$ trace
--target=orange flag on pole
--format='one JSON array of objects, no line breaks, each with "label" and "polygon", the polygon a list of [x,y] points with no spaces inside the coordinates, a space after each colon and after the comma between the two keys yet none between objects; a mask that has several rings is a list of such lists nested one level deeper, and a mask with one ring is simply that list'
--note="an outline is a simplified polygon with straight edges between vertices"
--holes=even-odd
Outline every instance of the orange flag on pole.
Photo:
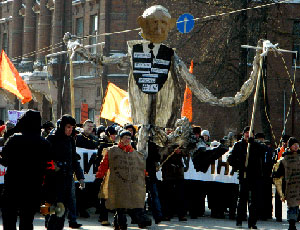
[{"label": "orange flag on pole", "polygon": [[101,118],[104,118],[117,123],[121,125],[123,125],[127,123],[132,123],[129,101],[128,92],[125,91],[121,89],[114,84],[110,82],[109,81],[104,99],[100,115]]},{"label": "orange flag on pole", "polygon": [[[184,95],[184,100],[182,108],[181,117],[187,117],[191,123],[192,121],[192,91],[188,88],[187,84],[186,87]],[[192,59],[189,71],[191,73],[193,73],[193,61]]]},{"label": "orange flag on pole", "polygon": [[5,50],[2,50],[0,60],[0,88],[1,88],[5,89],[14,94],[19,98],[21,99],[22,104],[24,104],[32,100],[32,97],[31,92],[28,86],[23,79],[22,79],[17,70],[9,59],[4,51]]}]

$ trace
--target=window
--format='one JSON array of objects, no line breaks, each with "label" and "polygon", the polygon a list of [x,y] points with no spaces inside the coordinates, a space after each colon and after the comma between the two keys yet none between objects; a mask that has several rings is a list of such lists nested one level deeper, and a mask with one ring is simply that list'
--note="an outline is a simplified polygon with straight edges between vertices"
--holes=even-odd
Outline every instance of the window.
[{"label": "window", "polygon": [[[83,18],[77,18],[76,21],[76,36],[79,38],[83,37]],[[77,61],[81,61],[82,60],[80,56],[77,53],[75,56],[75,60]]]},{"label": "window", "polygon": [[100,97],[101,95],[101,88],[99,87],[97,87],[97,97]]},{"label": "window", "polygon": [[0,108],[0,120],[4,120],[2,121],[6,122],[8,118],[7,112],[7,109],[5,108]]},{"label": "window", "polygon": [[75,119],[77,124],[80,124],[81,116],[81,109],[79,108],[75,108]]},{"label": "window", "polygon": [[88,118],[94,122],[95,110],[96,109],[89,109],[88,112]]},{"label": "window", "polygon": [[297,51],[297,56],[294,52],[293,55],[293,67],[296,63],[297,66],[300,66],[299,56],[300,54],[300,43],[298,44],[294,44],[293,49],[293,51]]},{"label": "window", "polygon": [[299,58],[300,52],[300,21],[294,21],[293,28],[293,46],[293,50],[298,52],[296,56],[296,54],[293,54],[292,58],[293,58],[292,62],[294,66],[295,64],[300,67],[300,62]]},{"label": "window", "polygon": [[[90,39],[90,44],[93,45],[91,44],[96,44],[97,42],[97,36],[96,36],[98,33],[98,15],[92,15],[90,18],[90,34],[95,36],[91,36]],[[94,54],[97,52],[97,48],[96,47],[92,47],[94,48],[91,48],[91,53],[95,53]]]},{"label": "window", "polygon": [[77,18],[76,21],[76,35],[79,37],[83,37],[83,18]]},{"label": "window", "polygon": [[247,62],[248,66],[252,66],[253,62],[256,52],[256,51],[257,50],[253,49],[249,48],[251,49],[247,49]]},{"label": "window", "polygon": [[293,28],[293,35],[300,36],[300,21],[294,21]]},{"label": "window", "polygon": [[7,33],[3,33],[2,42],[2,49],[6,52],[4,53],[8,54],[8,38]]}]

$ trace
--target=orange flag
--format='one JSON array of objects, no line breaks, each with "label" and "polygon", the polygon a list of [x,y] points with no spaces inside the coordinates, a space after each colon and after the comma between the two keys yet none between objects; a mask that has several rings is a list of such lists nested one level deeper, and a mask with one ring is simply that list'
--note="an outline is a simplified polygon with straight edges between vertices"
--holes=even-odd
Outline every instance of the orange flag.
[{"label": "orange flag", "polygon": [[2,49],[0,60],[0,88],[1,88],[5,89],[14,94],[19,98],[21,99],[22,104],[24,104],[32,100],[32,97],[31,92],[28,86],[25,82],[20,76],[17,70],[9,59],[4,51]]},{"label": "orange flag", "polygon": [[117,123],[121,125],[123,125],[127,123],[132,123],[131,114],[129,105],[129,101],[128,92],[125,91],[121,89],[114,84],[110,82],[109,81],[104,99],[100,115],[101,118],[104,118]]},{"label": "orange flag", "polygon": [[88,104],[82,103],[81,106],[81,124],[85,122],[87,119],[88,121]]},{"label": "orange flag", "polygon": [[[184,95],[184,100],[182,108],[181,117],[187,117],[191,123],[192,121],[192,91],[188,88],[187,84],[186,87]],[[191,73],[193,73],[193,61],[192,59],[189,71]]]}]

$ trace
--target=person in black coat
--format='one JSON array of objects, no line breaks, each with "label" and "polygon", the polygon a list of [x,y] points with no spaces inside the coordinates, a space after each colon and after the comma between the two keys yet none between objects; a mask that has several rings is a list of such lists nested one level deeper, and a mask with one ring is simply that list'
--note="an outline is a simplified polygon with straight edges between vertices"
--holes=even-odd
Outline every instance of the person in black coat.
[{"label": "person in black coat", "polygon": [[[97,156],[95,162],[96,167],[98,168],[103,157],[102,153],[104,148],[105,149],[111,147],[116,144],[115,142],[117,134],[117,132],[114,127],[115,126],[108,126],[105,130],[105,131],[100,134],[99,142],[100,144],[98,149]],[[108,221],[108,210],[106,209],[105,202],[106,201],[104,198],[100,198],[98,197],[103,179],[101,178],[96,178],[94,182],[95,185],[97,189],[95,191],[95,197],[99,198],[98,199],[97,204],[98,204],[97,208],[97,212],[100,214],[98,220],[103,226],[109,226],[110,224]]]},{"label": "person in black coat", "polygon": [[50,143],[40,136],[41,130],[41,117],[39,112],[31,110],[29,110],[17,121],[16,129],[21,133],[16,133],[10,137],[3,148],[0,158],[0,163],[7,168],[4,180],[4,190],[2,196],[3,207],[2,212],[3,226],[4,230],[16,229],[17,216],[19,215],[20,219],[19,226],[19,230],[29,230],[33,229],[34,213],[39,210],[41,198],[41,192],[44,175],[47,167],[47,163],[50,158]]},{"label": "person in black coat", "polygon": [[157,186],[157,179],[156,172],[157,172],[156,168],[161,158],[158,147],[154,142],[150,141],[148,143],[148,156],[146,160],[146,169],[147,173],[146,182],[147,192],[151,202],[151,208],[152,214],[156,224],[159,224],[162,220],[163,218],[161,205]]},{"label": "person in black coat", "polygon": [[[76,135],[76,147],[88,149],[97,149],[99,144],[99,140],[93,134],[94,124],[92,120],[89,119],[83,122],[83,131]],[[88,208],[92,206],[92,204],[96,202],[94,201],[93,201],[89,195],[90,193],[94,192],[95,188],[93,183],[87,182],[84,190],[76,190],[76,197],[77,205],[80,217],[89,218],[90,216],[87,210]],[[91,161],[95,161],[95,155],[92,155]],[[89,172],[85,172],[83,173],[87,173]]]},{"label": "person in black coat", "polygon": [[[66,210],[72,201],[72,189],[74,181],[73,177],[73,173],[75,173],[78,181],[80,182],[81,187],[84,187],[84,177],[83,172],[78,161],[78,157],[76,152],[76,148],[74,136],[74,129],[76,122],[74,118],[69,115],[63,115],[59,124],[56,131],[48,136],[47,139],[52,145],[51,150],[52,155],[53,153],[53,159],[55,166],[55,177],[56,179],[53,185],[55,188],[55,193],[52,198],[52,203],[58,204],[62,204]],[[56,214],[51,214],[48,224],[48,230],[62,230],[64,226],[65,215],[60,216]]]},{"label": "person in black coat", "polygon": [[[248,227],[251,229],[257,229],[256,223],[257,221],[257,204],[259,197],[258,193],[263,181],[263,170],[265,158],[265,146],[255,141],[253,137],[249,137],[250,126],[246,126],[243,131],[243,138],[239,141],[235,143],[232,149],[228,158],[228,162],[233,168],[239,172],[239,195],[237,212],[236,225],[240,227],[244,218],[245,209],[248,201],[249,210]],[[246,157],[247,153],[247,148],[249,142],[250,144],[250,150],[248,164],[247,169],[245,166]],[[246,171],[246,177],[244,176]]]},{"label": "person in black coat", "polygon": [[83,124],[83,132],[79,133],[76,137],[76,147],[84,148],[89,149],[97,149],[99,144],[99,142],[96,137],[91,133],[93,133],[94,125],[93,121],[89,120],[86,120]]}]

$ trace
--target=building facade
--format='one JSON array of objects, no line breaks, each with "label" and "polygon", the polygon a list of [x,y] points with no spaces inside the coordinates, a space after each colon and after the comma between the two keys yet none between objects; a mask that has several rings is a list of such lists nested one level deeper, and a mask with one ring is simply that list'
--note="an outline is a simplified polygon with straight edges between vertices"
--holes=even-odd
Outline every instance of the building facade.
[{"label": "building facade", "polygon": [[[55,120],[64,113],[70,113],[69,68],[68,58],[65,54],[45,59],[46,55],[66,50],[62,40],[64,33],[70,31],[78,36],[84,45],[105,42],[104,55],[126,55],[128,40],[140,39],[136,19],[148,7],[155,4],[162,4],[168,8],[172,16],[176,18],[182,14],[188,12],[201,19],[216,12],[228,11],[226,7],[221,8],[216,4],[209,5],[195,0],[170,1],[166,0],[50,0],[1,0],[0,5],[0,43],[1,49],[5,50],[31,88],[35,100],[25,105],[20,105],[18,100],[13,96],[1,90],[0,101],[0,119],[4,120],[8,109],[34,108],[42,111],[44,120]],[[233,14],[230,18],[222,17],[196,21],[194,30],[188,34],[181,34],[174,28],[166,42],[171,47],[175,48],[177,53],[188,66],[192,58],[195,64],[194,73],[200,81],[219,97],[226,96],[233,96],[239,88],[237,76],[239,65],[240,42],[235,37],[239,38],[240,30],[236,30],[237,35],[228,32],[237,28],[238,14]],[[270,119],[277,142],[285,126],[286,133],[298,136],[300,132],[297,128],[297,123],[300,112],[297,96],[292,96],[290,79],[285,68],[286,64],[289,73],[292,78],[300,66],[299,57],[291,54],[283,54],[285,64],[277,57],[269,54],[267,62],[268,78],[266,87],[270,109]],[[78,56],[74,61],[76,121],[80,123],[80,109],[82,103],[89,105],[89,118],[99,124],[101,104],[108,80],[126,90],[129,70],[121,70],[114,66],[105,67],[95,66],[83,60]],[[247,26],[247,44],[256,45],[258,38],[264,38],[280,44],[280,48],[300,51],[300,5],[298,1],[292,3],[276,5],[265,9],[266,19],[259,24],[244,22]],[[199,102],[194,96],[193,101],[193,123],[209,130],[216,139],[221,138],[231,131],[238,133],[241,129],[238,121],[240,114],[239,108],[225,108],[215,107]],[[262,131],[262,121],[260,112],[256,114],[255,131]],[[250,75],[253,52],[248,50],[247,71]],[[248,122],[251,116],[253,96],[247,103]],[[247,16],[249,20],[262,12],[254,10],[247,12]],[[296,73],[296,91],[300,98],[299,81],[299,72]],[[100,52],[100,47],[93,47],[90,52]],[[288,113],[289,107],[291,107],[287,123],[283,125]],[[260,37],[254,36],[254,31],[259,31]],[[185,87],[184,81],[182,84],[182,95]],[[234,9],[239,9],[243,6],[236,5]],[[130,30],[122,33],[115,33],[125,30]],[[265,28],[266,33],[260,32]],[[113,33],[108,36],[104,33]],[[289,100],[293,97],[292,104]],[[256,4],[262,4],[258,0]]]}]

